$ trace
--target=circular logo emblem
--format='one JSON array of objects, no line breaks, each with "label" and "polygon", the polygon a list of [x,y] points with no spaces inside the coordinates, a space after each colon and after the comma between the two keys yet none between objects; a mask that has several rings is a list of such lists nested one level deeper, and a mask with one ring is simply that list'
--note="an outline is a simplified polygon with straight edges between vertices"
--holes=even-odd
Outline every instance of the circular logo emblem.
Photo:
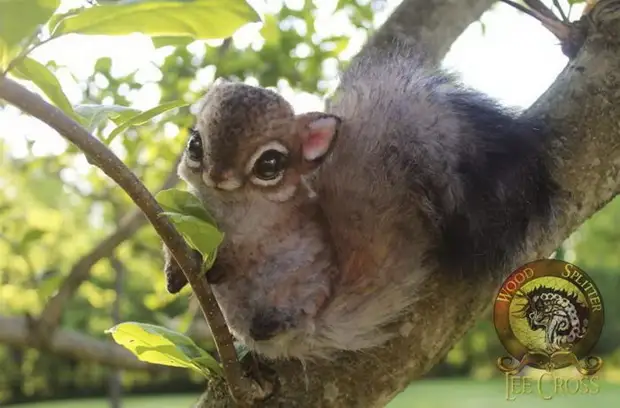
[{"label": "circular logo emblem", "polygon": [[498,365],[502,371],[517,372],[524,366],[547,370],[563,368],[573,364],[584,374],[591,374],[599,369],[602,363],[600,358],[589,355],[600,336],[604,320],[603,304],[600,292],[590,277],[578,267],[563,261],[552,259],[544,259],[529,263],[515,270],[503,283],[497,294],[494,305],[494,324],[500,341],[511,357],[517,360],[518,365],[514,366],[510,357],[503,357],[498,360]]}]

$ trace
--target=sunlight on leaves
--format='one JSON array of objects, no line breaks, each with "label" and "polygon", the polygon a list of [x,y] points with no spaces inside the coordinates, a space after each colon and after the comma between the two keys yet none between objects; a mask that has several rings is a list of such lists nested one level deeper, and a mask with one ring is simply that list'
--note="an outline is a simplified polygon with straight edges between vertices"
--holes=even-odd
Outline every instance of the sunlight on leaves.
[{"label": "sunlight on leaves", "polygon": [[165,211],[190,215],[194,216],[217,227],[217,223],[211,214],[210,215],[199,199],[194,195],[187,191],[172,188],[174,189],[163,190],[157,193],[156,198],[159,203]]},{"label": "sunlight on leaves", "polygon": [[81,123],[91,132],[92,132],[109,119],[117,125],[119,125],[135,116],[139,115],[141,112],[136,109],[128,107],[116,105],[79,104],[74,107],[75,112],[83,118],[86,119]]},{"label": "sunlight on leaves", "polygon": [[159,192],[155,197],[161,206],[166,211],[162,214],[169,217],[171,221],[183,236],[190,246],[200,252],[203,258],[203,265],[205,270],[210,270],[217,255],[217,251],[224,238],[224,234],[218,229],[216,221],[207,211],[197,197],[186,191],[175,189],[167,189]]},{"label": "sunlight on leaves", "polygon": [[265,21],[261,30],[260,31],[261,36],[265,39],[266,43],[272,45],[278,44],[281,40],[281,34],[279,24],[279,22],[274,15],[268,15],[265,17]]},{"label": "sunlight on leaves", "polygon": [[174,101],[172,102],[165,103],[143,112],[129,118],[120,124],[114,129],[110,133],[105,139],[105,143],[107,144],[111,143],[114,138],[122,132],[132,126],[140,126],[156,116],[172,109],[189,105],[189,103],[184,101]]},{"label": "sunlight on leaves", "polygon": [[25,253],[28,251],[29,246],[37,241],[43,237],[46,233],[46,231],[36,228],[32,228],[27,231],[23,236],[20,243],[20,252]]},{"label": "sunlight on leaves", "polygon": [[162,213],[167,216],[178,230],[183,236],[191,247],[197,250],[202,254],[204,262],[208,269],[212,266],[216,253],[217,249],[223,240],[223,234],[216,228],[212,225],[194,216],[168,212]]},{"label": "sunlight on leaves", "polygon": [[88,8],[76,15],[66,18],[59,23],[55,32],[57,34],[74,33],[96,35],[125,35],[137,32],[151,36],[190,36],[196,39],[219,39],[229,37],[242,26],[248,23],[261,21],[258,14],[245,0],[190,0],[182,1],[162,0],[158,1],[148,0],[136,0],[131,2],[124,2],[113,4],[106,4]]},{"label": "sunlight on leaves", "polygon": [[11,72],[11,74],[18,78],[31,81],[34,84],[49,98],[52,103],[70,117],[79,121],[79,117],[75,113],[72,106],[64,92],[58,80],[53,73],[48,70],[45,66],[32,58],[26,57],[17,64]]},{"label": "sunlight on leaves", "polygon": [[18,54],[23,43],[27,39],[32,37],[36,32],[39,25],[46,23],[58,7],[60,0],[0,0],[0,69],[6,68],[10,60]]},{"label": "sunlight on leaves", "polygon": [[207,377],[213,374],[222,375],[222,368],[215,358],[194,343],[192,339],[181,333],[159,326],[144,323],[130,322],[123,322],[105,331],[106,333],[111,334],[115,342],[124,347],[137,356],[139,360],[149,363],[193,369]]}]

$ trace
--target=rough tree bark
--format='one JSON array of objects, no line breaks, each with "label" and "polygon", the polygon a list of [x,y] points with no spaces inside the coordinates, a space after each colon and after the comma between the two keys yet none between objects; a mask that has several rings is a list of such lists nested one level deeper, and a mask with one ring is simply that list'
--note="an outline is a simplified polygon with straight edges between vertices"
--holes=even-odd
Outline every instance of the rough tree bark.
[{"label": "rough tree bark", "polygon": [[394,39],[413,45],[420,45],[419,50],[424,53],[429,63],[439,64],[452,45],[458,37],[472,22],[478,20],[497,0],[404,0],[392,13],[387,21],[372,36],[367,43],[354,58],[364,55],[367,50],[377,47],[386,47]]},{"label": "rough tree bark", "polygon": [[[576,57],[569,63],[554,83],[525,114],[545,120],[552,130],[551,156],[558,162],[554,175],[561,187],[557,214],[547,234],[538,231],[529,233],[527,249],[513,267],[547,256],[581,224],[620,192],[620,56],[620,0],[601,0],[581,25],[586,37]],[[482,271],[478,278],[468,281],[448,281],[442,276],[430,276],[423,286],[428,296],[415,305],[415,311],[390,328],[399,332],[399,336],[384,346],[362,353],[343,353],[336,361],[310,363],[304,371],[298,362],[289,361],[272,364],[280,383],[275,393],[260,405],[267,407],[382,407],[413,380],[422,376],[456,343],[490,304],[501,281]],[[226,391],[220,382],[214,380],[198,402],[197,407],[233,406]],[[426,10],[417,3],[461,7],[465,2],[444,2],[406,1],[400,8],[401,16],[412,15]],[[420,33],[405,17],[397,21],[392,35],[416,37]],[[370,46],[382,46],[388,43],[386,39],[370,41]]]}]

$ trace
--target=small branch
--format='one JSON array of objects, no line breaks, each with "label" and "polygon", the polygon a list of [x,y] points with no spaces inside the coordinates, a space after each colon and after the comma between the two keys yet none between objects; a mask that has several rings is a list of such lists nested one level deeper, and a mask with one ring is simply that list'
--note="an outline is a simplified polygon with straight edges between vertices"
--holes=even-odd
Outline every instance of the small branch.
[{"label": "small branch", "polygon": [[541,15],[547,17],[548,19],[560,21],[553,12],[552,10],[539,0],[523,0],[526,5]]},{"label": "small branch", "polygon": [[[91,269],[94,265],[102,259],[111,256],[117,247],[127,240],[141,228],[147,221],[140,210],[135,210],[120,221],[116,230],[111,233],[89,252],[77,261],[73,266],[56,293],[49,299],[40,316],[37,320],[44,326],[41,330],[48,332],[55,329],[59,324],[67,303],[73,296],[84,281],[89,277]],[[173,187],[179,179],[176,173],[176,168],[182,156],[178,155],[172,169],[161,187],[161,190]]]},{"label": "small branch", "polygon": [[499,0],[502,2],[534,18],[538,20],[540,14],[535,12],[536,11],[531,10],[524,6],[520,4],[510,0]]},{"label": "small branch", "polygon": [[27,46],[20,52],[20,54],[10,61],[6,68],[0,75],[1,76],[6,76],[9,72],[29,55],[33,51],[37,48],[51,41],[58,37],[49,37],[33,45],[32,46],[32,42],[37,38],[40,33],[40,29],[38,29],[33,35],[29,41]]},{"label": "small branch", "polygon": [[241,366],[237,358],[232,338],[217,302],[207,282],[201,275],[201,265],[193,260],[192,251],[181,236],[167,218],[160,215],[163,211],[152,195],[135,175],[126,167],[124,163],[101,142],[80,125],[66,115],[59,109],[43,100],[41,97],[8,78],[0,78],[0,97],[10,103],[47,124],[79,148],[89,159],[125,191],[146,216],[184,273],[201,307],[203,313],[212,331],[218,352],[222,359],[223,371],[231,394],[238,403],[246,403],[253,397],[251,384],[242,374]]},{"label": "small branch", "polygon": [[547,29],[561,41],[563,53],[570,58],[574,57],[581,44],[582,36],[580,35],[579,28],[567,23],[561,21],[543,4],[539,1],[529,0],[523,0],[533,9],[529,9],[511,0],[499,0],[502,2],[515,8],[520,11],[525,13],[541,22],[543,26]]},{"label": "small branch", "polygon": [[14,59],[10,61],[6,68],[0,75],[1,76],[6,76],[9,71],[26,57],[36,46],[31,48],[31,46],[35,41],[38,37],[41,32],[41,27],[38,27],[33,33],[28,40],[25,46],[21,51]]},{"label": "small branch", "polygon": [[432,0],[403,0],[394,10],[389,18],[389,24],[384,24],[374,32],[362,49],[354,58],[364,58],[367,52],[375,48],[393,47],[393,40],[401,41],[416,47],[422,57],[429,63],[433,65],[439,64],[448,52],[454,40],[474,21],[478,20],[497,0]]},{"label": "small branch", "polygon": [[556,8],[560,14],[562,19],[564,23],[568,23],[569,21],[568,17],[567,16],[564,12],[563,9],[559,3],[559,1],[557,0],[553,0],[553,2]]},{"label": "small branch", "polygon": [[[130,370],[145,370],[156,371],[168,368],[145,363],[139,360],[130,352],[123,347],[112,342],[99,340],[71,330],[58,330],[47,340],[45,350],[58,355],[77,360],[91,361],[102,365]],[[10,317],[0,315],[0,343],[21,348],[31,347],[39,348],[38,339],[33,339],[29,326],[27,317]]]}]

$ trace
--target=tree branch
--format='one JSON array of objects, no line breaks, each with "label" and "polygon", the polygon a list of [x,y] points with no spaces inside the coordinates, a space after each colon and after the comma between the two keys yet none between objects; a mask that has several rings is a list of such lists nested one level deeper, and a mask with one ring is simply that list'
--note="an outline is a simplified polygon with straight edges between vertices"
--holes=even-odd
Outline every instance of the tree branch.
[{"label": "tree branch", "polygon": [[529,15],[539,21],[546,28],[559,39],[562,45],[562,50],[567,57],[573,58],[580,48],[573,46],[575,42],[582,44],[583,40],[580,30],[575,30],[573,25],[566,21],[560,21],[553,13],[550,9],[541,2],[537,0],[523,0],[530,8],[524,6],[511,0],[499,0],[502,2],[509,5],[518,10]]},{"label": "tree branch", "polygon": [[429,63],[437,65],[441,62],[453,43],[471,23],[478,20],[497,0],[432,0],[403,0],[401,4],[395,9],[386,22],[376,32],[354,59],[364,55],[367,49],[389,47],[394,39],[405,43],[417,45],[421,55],[425,56]]},{"label": "tree branch", "polygon": [[98,167],[124,190],[146,216],[181,268],[201,306],[202,311],[213,333],[218,353],[221,358],[225,378],[234,399],[242,403],[254,398],[254,390],[258,391],[246,377],[242,377],[242,372],[230,333],[210,287],[201,273],[202,267],[199,262],[195,262],[190,249],[183,238],[165,216],[161,216],[162,209],[152,195],[134,174],[107,147],[80,125],[57,108],[9,78],[0,77],[0,97],[10,103],[47,124],[75,145],[86,155],[90,162]]},{"label": "tree branch", "polygon": [[[556,165],[552,174],[562,190],[555,202],[557,212],[552,224],[528,231],[526,248],[514,262],[514,268],[532,260],[547,257],[580,225],[620,192],[620,94],[620,0],[601,0],[581,23],[570,28],[585,31],[584,43],[577,44],[579,51],[553,84],[524,115],[545,121],[551,132],[552,141],[549,146],[549,153]],[[480,275],[468,281],[460,281],[437,274],[429,276],[419,290],[428,296],[416,303],[411,313],[387,329],[401,334],[385,345],[362,353],[342,353],[335,361],[320,361],[302,366],[296,361],[277,362],[271,366],[281,382],[278,391],[262,407],[297,406],[302,398],[304,406],[338,407],[349,406],[383,407],[413,380],[421,377],[441,359],[488,308],[503,277],[512,271],[508,270],[503,275],[480,270]],[[213,382],[196,407],[228,406],[227,398],[220,390],[221,384]],[[421,29],[412,28],[409,32],[414,40]],[[382,46],[376,41],[369,46]]]},{"label": "tree branch", "polygon": [[[62,315],[67,303],[73,296],[84,281],[89,277],[91,269],[100,260],[111,256],[116,248],[137,232],[147,221],[141,210],[134,210],[122,219],[119,223],[117,229],[106,237],[87,254],[78,260],[73,266],[56,293],[49,299],[37,321],[43,325],[42,330],[48,332],[55,329],[59,325]],[[176,168],[182,155],[178,155],[172,169],[159,190],[171,188],[177,183],[178,179]]]},{"label": "tree branch", "polygon": [[[49,338],[45,350],[72,359],[90,361],[103,365],[130,370],[160,370],[169,368],[141,362],[126,349],[112,342],[98,340],[80,333],[68,330],[58,330]],[[38,339],[32,339],[28,319],[24,317],[9,317],[0,315],[0,343],[21,348],[31,347],[38,348],[39,344]]]}]

